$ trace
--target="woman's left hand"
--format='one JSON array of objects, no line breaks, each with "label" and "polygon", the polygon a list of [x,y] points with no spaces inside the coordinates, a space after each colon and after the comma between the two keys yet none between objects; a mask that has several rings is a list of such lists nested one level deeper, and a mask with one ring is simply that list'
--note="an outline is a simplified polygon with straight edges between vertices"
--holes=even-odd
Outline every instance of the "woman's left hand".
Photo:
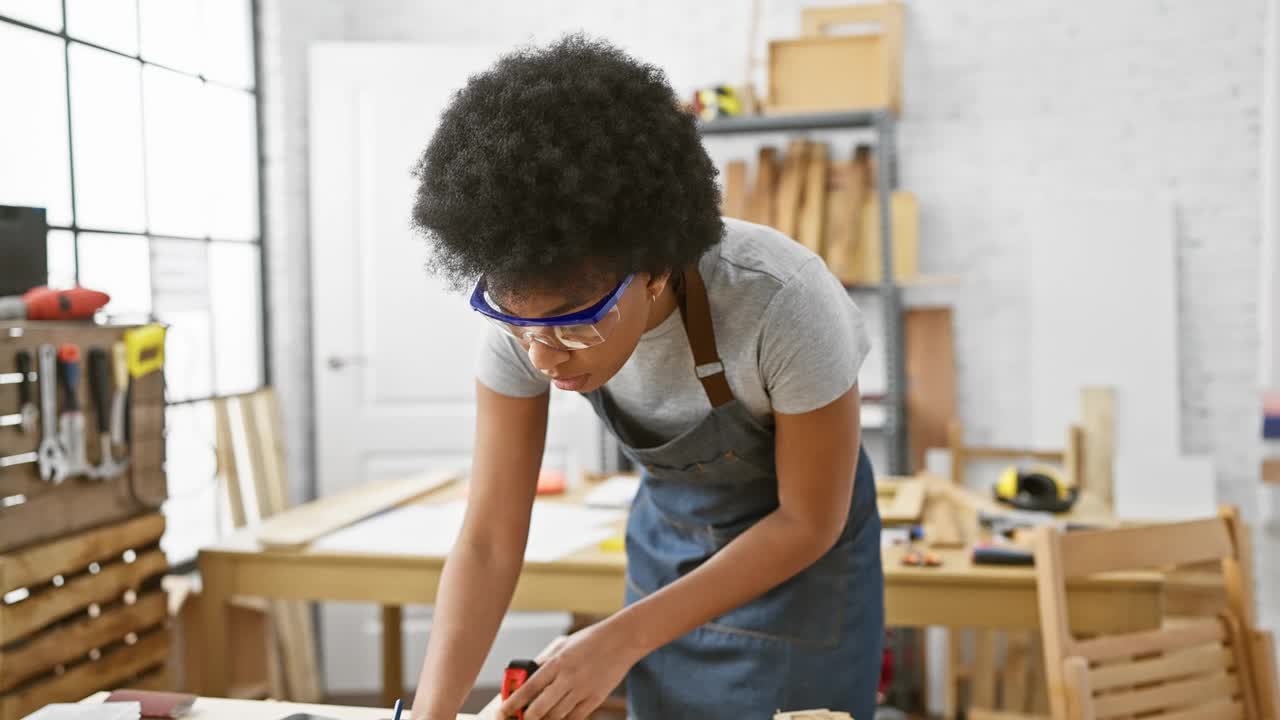
[{"label": "woman's left hand", "polygon": [[500,706],[499,718],[515,717],[519,708],[525,707],[524,719],[529,720],[585,720],[621,683],[627,671],[639,660],[629,638],[618,627],[618,622],[607,620],[586,628],[551,645],[537,660],[540,668]]}]

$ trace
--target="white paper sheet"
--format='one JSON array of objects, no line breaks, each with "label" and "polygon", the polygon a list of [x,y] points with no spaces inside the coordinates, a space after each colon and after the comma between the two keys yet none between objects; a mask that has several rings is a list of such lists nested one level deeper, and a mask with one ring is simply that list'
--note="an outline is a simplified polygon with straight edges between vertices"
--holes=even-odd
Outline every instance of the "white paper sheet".
[{"label": "white paper sheet", "polygon": [[137,702],[115,702],[99,704],[78,704],[61,703],[48,705],[27,717],[27,720],[139,720],[141,712],[141,705]]},{"label": "white paper sheet", "polygon": [[[392,510],[330,534],[311,544],[313,550],[432,556],[445,556],[450,551],[460,531],[465,512],[465,500],[437,504],[412,505]],[[603,541],[617,533],[612,525],[624,515],[616,510],[596,509],[555,502],[535,502],[525,560],[532,562],[551,562]]]}]

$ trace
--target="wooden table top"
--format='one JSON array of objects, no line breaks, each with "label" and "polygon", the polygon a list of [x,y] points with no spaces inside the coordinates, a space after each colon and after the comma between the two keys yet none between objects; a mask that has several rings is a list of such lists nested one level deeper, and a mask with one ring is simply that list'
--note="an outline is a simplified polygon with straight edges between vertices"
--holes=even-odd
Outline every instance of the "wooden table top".
[{"label": "wooden table top", "polygon": [[[446,558],[439,555],[341,551],[307,548],[301,550],[266,548],[258,542],[252,529],[246,528],[227,536],[200,552],[216,556],[240,557],[253,556],[256,560],[286,562],[294,566],[317,565],[333,566],[350,565],[403,568],[441,568]],[[935,584],[953,587],[959,584],[972,583],[990,586],[1035,584],[1033,568],[1025,566],[982,565],[973,563],[968,548],[932,549],[943,561],[942,566],[929,568],[902,566],[901,559],[908,549],[904,546],[890,546],[883,549],[882,554],[886,583]],[[567,557],[550,562],[526,562],[525,572],[567,572],[619,576],[625,573],[626,557],[624,552],[597,547],[584,548]],[[1148,587],[1161,582],[1159,573],[1118,573],[1082,580],[1079,585],[1103,584],[1114,588],[1116,583]],[[1115,524],[1110,515],[1086,495],[1072,512],[1064,515],[1062,519],[1082,523]],[[975,509],[999,510],[1003,507],[988,497],[962,489],[943,489],[944,479],[930,481],[931,492],[957,493]],[[416,502],[439,503],[466,497],[466,486],[455,483],[431,492]],[[579,503],[592,486],[581,486],[563,495],[539,498],[539,502]],[[616,524],[620,534],[625,524],[625,518]]]},{"label": "wooden table top", "polygon": [[[200,697],[196,701],[190,713],[183,717],[193,720],[282,720],[293,713],[309,713],[322,717],[337,720],[388,720],[393,715],[389,709],[294,703],[275,701],[261,701]],[[86,704],[98,704],[104,701],[109,693],[101,692],[80,701]],[[476,720],[477,715],[459,715],[457,720]],[[407,710],[401,718],[408,718]]]}]

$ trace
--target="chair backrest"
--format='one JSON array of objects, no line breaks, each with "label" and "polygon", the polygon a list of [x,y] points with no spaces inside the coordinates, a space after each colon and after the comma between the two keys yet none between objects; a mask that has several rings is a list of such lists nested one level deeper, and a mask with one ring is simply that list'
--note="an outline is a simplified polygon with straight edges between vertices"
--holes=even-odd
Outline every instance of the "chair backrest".
[{"label": "chair backrest", "polygon": [[[1036,558],[1039,603],[1051,707],[1055,718],[1087,720],[1138,717],[1191,719],[1202,718],[1252,720],[1259,717],[1251,673],[1249,640],[1246,629],[1252,617],[1252,598],[1247,566],[1241,563],[1243,533],[1235,511],[1226,509],[1215,518],[1151,526],[1062,533],[1051,527],[1037,529]],[[1193,619],[1148,631],[1076,639],[1068,626],[1067,586],[1072,580],[1107,572],[1166,569],[1214,561],[1220,562],[1228,598],[1227,608],[1217,617]]]}]

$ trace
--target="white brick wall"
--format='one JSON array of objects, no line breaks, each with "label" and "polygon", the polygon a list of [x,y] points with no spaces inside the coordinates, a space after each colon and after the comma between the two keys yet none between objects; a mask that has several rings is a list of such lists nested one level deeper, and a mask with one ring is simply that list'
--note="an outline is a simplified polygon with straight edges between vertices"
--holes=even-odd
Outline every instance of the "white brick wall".
[{"label": "white brick wall", "polygon": [[[1023,229],[1009,222],[1037,178],[1171,194],[1178,204],[1177,241],[1183,450],[1215,458],[1221,500],[1239,504],[1252,519],[1258,499],[1258,299],[1260,127],[1264,1],[1184,2],[1169,0],[908,0],[904,114],[899,141],[903,185],[917,192],[922,207],[922,269],[965,276],[965,285],[941,294],[956,307],[960,405],[973,440],[1005,442],[1020,437],[1029,420],[1027,358],[1017,339],[1028,335],[1028,245]],[[427,2],[412,0],[263,0],[271,281],[272,337],[277,383],[285,401],[295,485],[304,493],[310,473],[310,369],[307,288],[305,45],[320,40],[495,44],[544,41],[576,28],[600,35],[665,68],[679,91],[743,77],[749,1],[692,3],[675,0],[623,3],[558,0]],[[796,34],[802,0],[764,1],[763,37]],[[1265,610],[1273,627],[1280,623],[1280,588],[1263,588]],[[1259,536],[1260,567],[1275,566],[1277,541]]]}]

